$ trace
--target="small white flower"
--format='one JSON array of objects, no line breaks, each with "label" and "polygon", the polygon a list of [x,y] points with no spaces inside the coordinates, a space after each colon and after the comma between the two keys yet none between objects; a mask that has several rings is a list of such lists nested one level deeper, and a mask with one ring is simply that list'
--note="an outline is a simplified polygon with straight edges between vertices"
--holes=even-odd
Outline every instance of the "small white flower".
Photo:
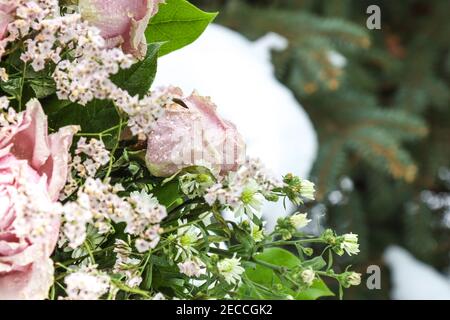
[{"label": "small white flower", "polygon": [[[197,253],[197,250],[194,248],[200,238],[201,230],[197,227],[193,225],[189,225],[181,227],[177,230],[177,236],[178,250],[175,259],[176,261],[181,255],[184,259],[189,256],[193,253]],[[183,225],[188,222],[185,220],[179,220],[179,225]]]},{"label": "small white flower", "polygon": [[188,276],[189,277],[198,277],[202,275],[206,274],[206,266],[200,259],[196,258],[193,259],[178,263],[178,265],[180,272]]},{"label": "small white flower", "polygon": [[343,240],[341,244],[341,249],[345,250],[348,255],[355,255],[359,253],[360,252],[359,247],[358,240],[358,236],[357,234],[349,233],[350,234],[345,234],[342,236]]},{"label": "small white flower", "polygon": [[166,300],[165,296],[161,293],[159,293],[155,294],[152,298],[152,300]]},{"label": "small white flower", "polygon": [[300,193],[302,197],[310,200],[314,200],[315,199],[314,195],[315,191],[315,187],[314,183],[313,183],[308,180],[305,179],[301,181],[300,192]]},{"label": "small white flower", "polygon": [[240,282],[241,280],[241,274],[245,272],[245,270],[242,266],[241,268],[240,259],[236,258],[236,254],[233,258],[227,258],[222,260],[217,263],[217,267],[220,274],[224,277],[226,282],[229,284],[236,284]]},{"label": "small white flower", "polygon": [[307,219],[307,213],[298,213],[293,215],[289,218],[289,219],[292,225],[297,229],[303,228],[308,225],[311,220],[309,219]]},{"label": "small white flower", "polygon": [[155,224],[160,223],[167,215],[166,208],[160,205],[158,201],[152,194],[148,194],[142,189],[141,192],[135,191],[130,194],[130,201],[134,206],[136,212],[140,215],[147,218],[150,223]]},{"label": "small white flower", "polygon": [[250,180],[248,184],[244,186],[240,195],[240,204],[235,212],[236,217],[242,216],[245,212],[251,219],[254,215],[260,218],[261,216],[261,210],[264,199],[263,195],[259,193],[260,188],[258,184],[254,180]]},{"label": "small white flower", "polygon": [[315,278],[315,272],[311,269],[306,269],[301,272],[301,277],[303,281],[307,286],[311,286]]},{"label": "small white flower", "polygon": [[259,242],[263,240],[264,238],[264,229],[262,229],[258,226],[256,225],[252,225],[251,230],[251,235],[252,237],[255,242]]},{"label": "small white flower", "polygon": [[349,274],[346,279],[348,284],[348,285],[352,286],[356,286],[360,284],[361,282],[361,274],[359,273],[353,272]]}]

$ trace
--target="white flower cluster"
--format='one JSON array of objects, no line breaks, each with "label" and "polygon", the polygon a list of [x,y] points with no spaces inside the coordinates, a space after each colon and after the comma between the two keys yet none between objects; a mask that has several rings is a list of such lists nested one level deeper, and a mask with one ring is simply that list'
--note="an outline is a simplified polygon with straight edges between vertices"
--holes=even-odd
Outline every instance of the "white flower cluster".
[{"label": "white flower cluster", "polygon": [[[154,123],[164,112],[164,106],[174,98],[179,96],[178,91],[171,88],[156,91],[140,99],[139,96],[131,96],[127,91],[120,88],[110,80],[110,76],[117,74],[120,69],[128,69],[136,61],[131,55],[125,54],[120,48],[107,48],[99,30],[81,19],[80,14],[68,14],[62,17],[56,15],[59,9],[57,0],[51,0],[29,1],[21,0],[17,8],[17,17],[9,26],[9,36],[0,43],[0,55],[5,52],[6,45],[20,37],[24,38],[33,29],[36,33],[33,37],[25,40],[26,49],[20,58],[25,62],[30,62],[35,71],[43,70],[47,62],[51,61],[57,65],[52,76],[56,84],[58,99],[67,100],[85,105],[94,99],[104,100],[109,98],[118,108],[129,116],[129,125],[133,134],[148,134]],[[7,78],[7,74],[2,74],[1,78]]]},{"label": "white flower cluster", "polygon": [[241,179],[248,179],[252,178],[257,182],[263,192],[270,192],[274,189],[283,187],[283,182],[261,162],[261,160],[256,158],[248,158],[244,164],[240,168]]},{"label": "white flower cluster", "polygon": [[16,112],[14,108],[9,107],[9,101],[7,97],[3,96],[0,99],[0,137],[7,137],[13,132],[11,131],[16,129],[17,125],[23,121],[24,113],[20,113]]},{"label": "white flower cluster", "polygon": [[118,192],[123,191],[123,187],[120,185],[113,186],[98,179],[88,178],[85,182],[83,187],[79,189],[76,201],[65,204],[63,210],[64,219],[63,232],[69,243],[70,247],[75,248],[79,247],[84,241],[86,237],[86,224],[91,224],[98,230],[99,234],[105,234],[111,230],[111,220],[115,223],[126,223],[125,232],[134,235],[139,236],[135,243],[136,249],[140,252],[144,252],[156,246],[160,238],[160,228],[159,224],[167,215],[165,207],[160,205],[156,199],[143,191],[131,193],[128,199],[119,196]]},{"label": "white flower cluster", "polygon": [[85,266],[65,277],[66,290],[67,296],[65,299],[70,300],[98,300],[109,291],[111,285],[109,276],[106,275],[97,270],[97,266]]},{"label": "white flower cluster", "polygon": [[[120,88],[110,80],[110,76],[115,74],[121,69],[128,69],[135,61],[131,55],[124,54],[122,50],[115,48],[105,48],[105,42],[97,28],[93,27],[82,21],[79,15],[74,14],[42,21],[42,32],[36,37],[27,41],[27,50],[21,59],[25,61],[32,61],[33,66],[36,71],[43,69],[45,62],[50,60],[57,64],[53,77],[56,83],[58,99],[65,99],[85,105],[95,98],[100,100],[111,99],[120,110],[128,114],[130,129],[134,135],[149,133],[155,121],[162,115],[164,108],[173,98],[178,96],[175,89],[170,88],[156,91],[140,99],[139,96],[131,96],[127,91]],[[67,48],[70,58],[60,61],[61,47]]]},{"label": "white flower cluster", "polygon": [[126,279],[125,283],[130,287],[135,287],[139,286],[142,281],[141,275],[138,269],[141,263],[141,259],[132,258],[130,257],[132,253],[132,248],[124,241],[120,239],[116,239],[115,244],[114,253],[116,253],[116,260],[115,264],[113,268],[113,272],[124,275]]},{"label": "white flower cluster", "polygon": [[48,195],[45,180],[41,180],[38,184],[29,185],[28,180],[29,176],[25,172],[28,166],[25,162],[23,165],[16,168],[11,168],[18,171],[13,174],[16,178],[16,188],[11,188],[8,192],[14,205],[15,213],[15,218],[13,222],[13,227],[15,235],[20,239],[27,239],[33,243],[45,243],[48,239],[48,234],[54,233],[55,224],[58,220],[61,213],[61,208],[60,204],[52,202]]},{"label": "white flower cluster", "polygon": [[[73,165],[77,172],[78,176],[83,178],[90,177],[94,177],[100,167],[107,164],[110,160],[110,155],[103,142],[103,141],[92,138],[88,143],[85,137],[81,137],[77,143],[77,147],[75,151],[76,156],[73,159],[72,165]],[[82,153],[88,157],[83,162],[80,156]]]},{"label": "white flower cluster", "polygon": [[[46,62],[51,61],[57,65],[53,76],[57,86],[59,98],[74,101],[85,104],[95,98],[106,99],[115,87],[109,79],[109,76],[118,72],[120,68],[129,68],[134,61],[132,57],[123,53],[120,49],[106,49],[105,40],[101,37],[99,29],[89,26],[87,22],[83,22],[79,14],[70,14],[60,17],[59,12],[58,0],[47,0],[31,1],[23,0],[16,4],[16,18],[8,27],[9,33],[8,42],[21,38],[25,38],[32,30],[36,32],[33,37],[25,40],[26,49],[20,58],[25,62],[30,62],[35,71],[44,70]],[[73,58],[62,60],[62,54]]]},{"label": "white flower cluster", "polygon": [[134,62],[133,58],[117,48],[108,49],[104,48],[105,42],[101,36],[99,30],[90,26],[85,22],[77,21],[81,18],[77,15],[71,15],[59,18],[63,20],[76,20],[67,22],[68,29],[66,33],[62,33],[61,37],[65,38],[72,43],[75,42],[74,49],[70,52],[75,58],[63,60],[57,65],[52,77],[56,83],[58,99],[67,100],[85,105],[95,98],[102,100],[110,98],[120,98],[124,95],[127,96],[126,91],[121,90],[108,78],[120,70],[129,68]]},{"label": "white flower cluster", "polygon": [[245,164],[241,166],[237,172],[231,172],[220,182],[208,188],[204,197],[206,202],[211,205],[217,202],[231,209],[238,217],[244,213],[251,217],[254,215],[261,217],[261,207],[264,200],[264,195],[269,194],[274,188],[282,186],[282,182],[277,180],[262,166],[260,161],[256,159],[248,159]]},{"label": "white flower cluster", "polygon": [[179,90],[173,87],[166,87],[168,88],[163,88],[152,91],[149,96],[145,96],[143,99],[139,100],[138,97],[130,97],[125,95],[120,99],[116,99],[116,105],[127,113],[129,117],[128,125],[133,135],[140,135],[138,134],[148,135],[153,128],[157,119],[159,119],[164,113],[166,106],[172,103],[173,99],[181,98],[182,94]]},{"label": "white flower cluster", "polygon": [[159,224],[167,215],[166,208],[158,203],[157,199],[150,194],[148,194],[143,190],[140,192],[136,191],[130,194],[129,201],[132,205],[134,209],[133,216],[130,222],[127,222],[127,227],[125,231],[131,234],[139,235],[139,239],[136,240],[135,245],[136,249],[140,252],[144,252],[156,247],[160,239],[160,235],[161,229]]},{"label": "white flower cluster", "polygon": [[5,0],[1,3],[7,7],[16,7],[12,17],[12,21],[7,26],[8,33],[6,37],[0,41],[0,57],[2,57],[6,50],[8,44],[26,36],[33,31],[37,31],[42,29],[41,23],[45,18],[59,14],[58,0]]},{"label": "white flower cluster", "polygon": [[[100,167],[107,164],[110,160],[110,155],[103,142],[94,138],[90,139],[88,143],[85,137],[81,137],[78,142],[74,157],[69,163],[68,177],[62,193],[61,192],[60,200],[64,200],[74,193],[78,188],[78,183],[74,176],[85,179],[89,177],[94,178]],[[82,155],[87,156],[83,161]]]}]

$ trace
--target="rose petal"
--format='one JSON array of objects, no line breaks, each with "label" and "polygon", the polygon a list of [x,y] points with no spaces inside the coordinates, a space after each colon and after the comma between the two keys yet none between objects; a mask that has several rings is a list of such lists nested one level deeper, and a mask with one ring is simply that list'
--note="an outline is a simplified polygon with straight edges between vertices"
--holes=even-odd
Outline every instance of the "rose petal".
[{"label": "rose petal", "polygon": [[41,300],[47,298],[49,289],[53,282],[53,275],[54,269],[52,260],[46,257],[42,257],[36,260],[23,271],[18,271],[10,272],[4,275],[0,274],[0,300]]},{"label": "rose petal", "polygon": [[149,137],[146,158],[147,167],[153,175],[163,177],[170,176],[180,169],[192,165],[204,165],[210,167],[215,174],[222,174],[237,170],[239,166],[245,159],[245,143],[233,124],[221,118],[217,112],[215,104],[209,98],[200,96],[195,92],[190,96],[183,99],[186,108],[175,103],[166,107],[165,115],[156,121],[156,125]]},{"label": "rose petal", "polygon": [[145,35],[145,31],[150,20],[157,12],[159,4],[166,2],[163,0],[80,0],[79,3],[80,12],[83,18],[95,26],[100,29],[102,37],[106,40],[108,47],[113,47],[121,44],[124,52],[132,54],[139,59],[145,56],[147,48]]},{"label": "rose petal", "polygon": [[37,99],[32,99],[27,104],[27,109],[26,109],[24,122],[22,126],[24,129],[16,134],[11,141],[13,145],[11,152],[17,159],[27,160],[32,167],[37,170],[45,163],[50,155],[50,150],[48,142],[48,137],[47,118],[42,109],[42,107]]},{"label": "rose petal", "polygon": [[50,154],[43,166],[39,168],[38,172],[40,175],[45,174],[48,180],[48,191],[50,196],[53,201],[57,200],[60,192],[64,186],[66,181],[68,172],[69,150],[72,143],[72,139],[75,133],[79,130],[79,126],[69,126],[61,128],[57,133],[55,133],[49,136]]}]

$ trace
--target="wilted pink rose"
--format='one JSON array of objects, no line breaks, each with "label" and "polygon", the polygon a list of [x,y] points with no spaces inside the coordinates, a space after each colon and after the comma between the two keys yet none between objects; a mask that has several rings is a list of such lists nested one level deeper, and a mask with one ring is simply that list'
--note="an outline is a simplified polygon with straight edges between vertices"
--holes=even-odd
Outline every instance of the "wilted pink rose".
[{"label": "wilted pink rose", "polygon": [[120,44],[124,52],[132,54],[140,59],[145,55],[147,48],[145,35],[145,31],[150,19],[157,13],[159,4],[164,2],[164,0],[79,0],[79,6],[82,17],[89,22],[100,29],[102,37],[107,40],[108,47],[114,47]]},{"label": "wilted pink rose", "polygon": [[[164,114],[156,123],[148,138],[148,146],[146,156],[147,167],[154,176],[163,177],[170,176],[180,169],[194,165],[202,165],[210,167],[217,174],[224,174],[230,171],[236,171],[245,160],[245,144],[234,124],[221,118],[217,113],[215,104],[208,97],[202,97],[195,93],[186,98],[174,99],[173,103],[168,105]],[[180,98],[182,94],[178,88]]]},{"label": "wilted pink rose", "polygon": [[6,37],[8,24],[12,22],[13,19],[12,14],[15,8],[15,6],[5,1],[0,0],[0,40],[2,40]]},{"label": "wilted pink rose", "polygon": [[53,265],[50,256],[56,244],[58,237],[60,221],[56,203],[59,193],[65,184],[68,168],[68,153],[76,127],[66,127],[51,135],[47,135],[47,120],[41,106],[37,100],[31,100],[27,105],[26,111],[20,114],[17,124],[6,127],[0,127],[0,299],[43,299],[47,297],[48,291],[53,281]]}]

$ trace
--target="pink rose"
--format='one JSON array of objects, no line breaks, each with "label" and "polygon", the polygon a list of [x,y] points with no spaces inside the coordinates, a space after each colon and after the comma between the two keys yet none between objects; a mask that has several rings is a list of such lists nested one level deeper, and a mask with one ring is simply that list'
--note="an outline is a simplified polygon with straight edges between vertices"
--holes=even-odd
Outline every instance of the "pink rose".
[{"label": "pink rose", "polygon": [[0,40],[2,40],[6,37],[8,24],[13,21],[12,12],[15,8],[15,6],[4,1],[0,0]]},{"label": "pink rose", "polygon": [[82,17],[93,25],[100,29],[102,37],[107,40],[108,47],[114,47],[120,44],[124,52],[132,54],[140,59],[145,56],[147,48],[145,35],[145,31],[150,19],[157,13],[159,4],[164,2],[164,0],[79,0],[79,6]]},{"label": "pink rose", "polygon": [[60,219],[57,202],[59,193],[64,186],[68,171],[68,153],[76,127],[66,127],[51,135],[47,135],[47,119],[38,100],[33,99],[27,105],[26,111],[20,114],[16,124],[5,127],[0,127],[0,299],[43,299],[47,297],[48,291],[53,281],[53,264],[50,257],[58,238]]},{"label": "pink rose", "polygon": [[203,165],[209,167],[217,174],[224,174],[230,171],[236,171],[245,160],[245,144],[234,124],[221,118],[216,111],[216,106],[209,98],[200,96],[195,92],[187,98],[181,98],[182,92],[177,88],[180,99],[174,99],[174,102],[166,107],[165,114],[159,119],[148,137],[148,146],[146,156],[147,167],[154,176],[163,177],[170,176],[180,169],[194,165]]}]

